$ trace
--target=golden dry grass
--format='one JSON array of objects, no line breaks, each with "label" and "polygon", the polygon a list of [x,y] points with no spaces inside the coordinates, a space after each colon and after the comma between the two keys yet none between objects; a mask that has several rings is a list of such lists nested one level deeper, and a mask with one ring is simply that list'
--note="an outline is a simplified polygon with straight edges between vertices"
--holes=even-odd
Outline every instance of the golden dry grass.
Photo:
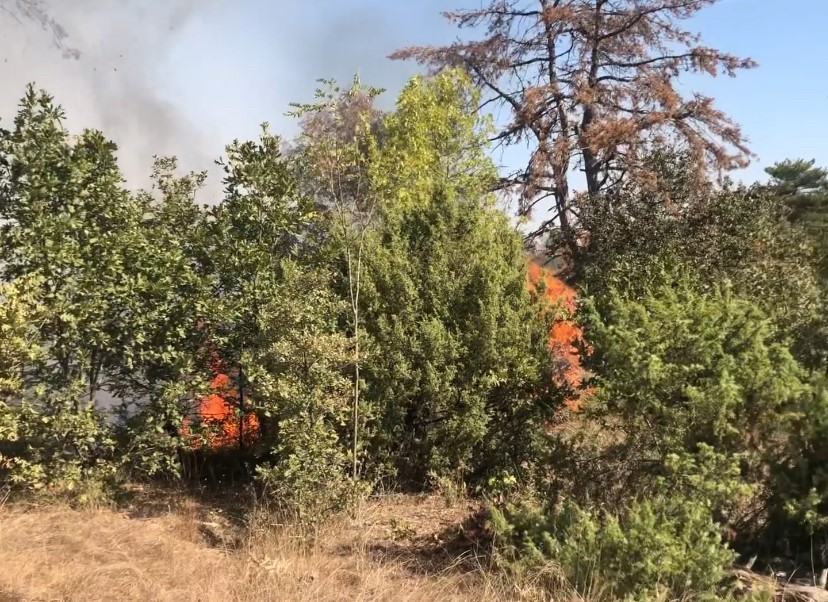
[{"label": "golden dry grass", "polygon": [[364,503],[354,517],[342,517],[323,526],[311,536],[269,523],[265,516],[259,517],[241,538],[229,544],[213,532],[222,528],[222,515],[199,504],[180,500],[151,517],[111,509],[79,510],[57,507],[0,509],[0,601],[76,601],[80,602],[139,601],[199,602],[260,601],[446,601],[543,600],[542,593],[497,580],[492,574],[476,566],[472,556],[457,557],[445,552],[439,537],[447,526],[459,524],[471,508],[461,503],[448,507],[440,497],[392,496]]}]

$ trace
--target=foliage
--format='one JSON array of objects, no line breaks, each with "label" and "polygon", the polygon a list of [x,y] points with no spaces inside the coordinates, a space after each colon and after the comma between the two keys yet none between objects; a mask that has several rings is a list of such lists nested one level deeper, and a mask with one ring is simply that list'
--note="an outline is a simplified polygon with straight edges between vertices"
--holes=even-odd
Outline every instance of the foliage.
[{"label": "foliage", "polygon": [[116,476],[117,465],[111,426],[106,424],[102,416],[92,405],[80,401],[83,395],[83,384],[77,383],[53,392],[40,387],[34,393],[38,396],[33,400],[24,399],[15,409],[3,409],[1,436],[19,448],[9,457],[0,456],[12,485],[50,493],[79,492],[81,498],[95,484],[112,484]]},{"label": "foliage", "polygon": [[828,449],[825,442],[828,435],[828,385],[824,376],[816,374],[813,378],[811,395],[803,400],[800,417],[790,430],[787,447],[772,466],[772,481],[771,494],[767,502],[768,518],[760,542],[769,553],[794,553],[808,558],[813,552],[813,548],[818,544],[821,558],[826,557],[825,543],[828,539],[828,475],[825,471]]},{"label": "foliage", "polygon": [[[765,170],[771,176],[770,191],[778,198],[782,200],[789,211],[788,219],[794,224],[802,228],[815,247],[815,257],[824,292],[828,297],[828,170],[814,166],[815,162],[799,159],[779,162]],[[828,333],[828,327],[823,323],[821,334],[824,338]]]},{"label": "foliage", "polygon": [[300,118],[302,127],[298,143],[305,186],[311,187],[314,200],[327,210],[327,232],[330,237],[330,248],[343,261],[341,284],[348,302],[348,319],[352,342],[352,366],[353,374],[351,408],[351,476],[355,482],[359,475],[359,457],[360,439],[362,343],[361,295],[366,251],[366,238],[374,223],[376,212],[376,197],[371,191],[369,168],[370,159],[376,149],[376,128],[379,117],[372,103],[381,90],[363,86],[356,76],[350,89],[343,91],[329,81],[327,90],[317,89],[316,103],[305,105],[297,104],[293,116]]},{"label": "foliage", "polygon": [[348,341],[337,329],[337,321],[342,312],[342,303],[325,285],[322,276],[286,264],[281,295],[263,307],[264,336],[271,342],[248,373],[256,392],[255,405],[257,412],[273,421],[275,430],[272,466],[260,468],[258,475],[267,492],[282,509],[303,520],[317,520],[349,504],[357,486],[345,480],[348,467],[348,447],[349,385],[345,370],[349,362]]},{"label": "foliage", "polygon": [[809,367],[820,365],[826,352],[822,309],[825,298],[813,266],[813,248],[789,222],[777,198],[759,187],[749,189],[728,184],[718,190],[693,185],[680,154],[662,154],[652,159],[654,170],[661,174],[659,192],[632,185],[591,199],[581,210],[581,222],[590,233],[588,242],[578,252],[574,280],[591,294],[600,295],[608,288],[640,293],[655,280],[664,264],[690,266],[713,284],[729,279],[735,293],[756,302],[778,327],[773,335],[792,348],[797,358]]},{"label": "foliage", "polygon": [[0,404],[8,397],[16,397],[24,385],[23,378],[27,365],[40,359],[43,355],[37,326],[42,318],[43,306],[38,306],[36,294],[39,284],[36,279],[24,277],[9,283],[0,283],[0,349]]},{"label": "foliage", "polygon": [[581,470],[592,461],[597,471],[612,473],[612,483],[586,479],[594,496],[606,498],[611,492],[682,491],[710,504],[720,517],[734,520],[744,487],[761,485],[768,465],[781,451],[785,433],[789,432],[808,392],[805,375],[786,347],[775,341],[773,324],[755,304],[734,294],[728,285],[703,285],[691,274],[667,270],[661,279],[635,293],[611,289],[604,295],[585,302],[585,335],[594,348],[587,364],[594,373],[595,390],[584,410],[588,420],[603,425],[605,442],[595,458],[581,457]]},{"label": "foliage", "polygon": [[54,309],[41,329],[42,338],[49,343],[53,362],[52,377],[63,386],[79,378],[88,384],[90,397],[94,397],[102,373],[109,364],[115,348],[114,327],[118,318],[117,305],[124,288],[120,274],[124,263],[122,230],[138,222],[141,216],[120,187],[120,177],[114,158],[115,146],[98,132],[86,131],[74,145],[62,125],[63,113],[46,93],[37,93],[30,86],[23,100],[13,130],[0,139],[0,149],[5,167],[0,174],[2,193],[0,212],[3,218],[4,244],[0,254],[3,277],[7,280],[24,275],[36,275],[42,282],[44,302]]},{"label": "foliage", "polygon": [[[36,322],[42,361],[26,365],[23,386],[29,398],[40,401],[32,386],[43,385],[46,395],[76,396],[78,410],[114,394],[128,404],[136,403],[149,421],[170,411],[155,406],[179,380],[193,376],[193,352],[198,346],[198,334],[192,328],[203,306],[204,289],[191,247],[184,243],[187,236],[198,232],[201,218],[191,197],[204,179],[199,174],[175,178],[175,160],[157,160],[153,176],[160,199],[147,192],[132,196],[124,187],[115,156],[117,148],[99,132],[87,131],[73,140],[63,126],[63,113],[48,94],[28,87],[12,130],[4,133],[0,142],[2,157],[0,208],[3,217],[2,274],[4,280],[34,279],[39,285],[34,295],[43,312]],[[93,425],[80,415],[78,424]]]},{"label": "foliage", "polygon": [[733,555],[721,541],[718,527],[713,523],[706,505],[695,499],[682,496],[659,497],[632,501],[629,507],[617,514],[581,507],[569,501],[558,507],[544,507],[534,503],[525,503],[491,510],[491,524],[504,555],[514,570],[532,570],[550,562],[555,564],[580,595],[609,594],[614,598],[629,600],[676,599],[689,594],[699,599],[717,600],[717,589],[724,576],[724,570],[733,559]]},{"label": "foliage", "polygon": [[261,307],[278,289],[282,274],[281,261],[298,256],[303,246],[302,237],[313,217],[314,209],[306,197],[295,194],[295,183],[286,160],[282,157],[279,137],[271,134],[266,123],[259,141],[235,142],[227,148],[228,159],[223,163],[225,174],[225,200],[212,211],[209,229],[206,263],[212,277],[212,295],[216,305],[210,308],[210,322],[206,327],[221,359],[231,367],[238,368],[245,350],[255,351],[262,342],[260,337],[263,326],[260,313]]},{"label": "foliage", "polygon": [[492,131],[491,120],[474,112],[480,101],[480,92],[473,86],[469,77],[459,70],[447,70],[432,78],[415,77],[410,80],[399,95],[395,111],[387,115],[382,123],[382,144],[372,164],[372,183],[377,189],[382,207],[388,212],[404,211],[431,203],[434,191],[449,185],[459,198],[484,198],[497,177],[495,166],[486,153],[488,138]]},{"label": "foliage", "polygon": [[[375,425],[369,453],[380,470],[387,469],[407,483],[424,483],[427,477],[460,479],[504,468],[527,475],[545,416],[551,414],[546,342],[549,323],[542,304],[531,297],[526,286],[526,263],[519,237],[485,191],[494,168],[477,145],[480,133],[476,119],[458,119],[460,108],[475,104],[475,94],[462,74],[448,72],[431,81],[413,80],[401,94],[396,115],[386,122],[385,141],[390,153],[379,158],[373,183],[382,194],[381,221],[370,243],[364,292],[366,328],[372,345],[365,372],[366,396]],[[408,189],[406,181],[420,182]]]},{"label": "foliage", "polygon": [[[828,537],[826,370],[828,354],[822,217],[827,175],[808,161],[787,161],[770,168],[771,184],[748,188],[700,179],[702,163],[725,169],[740,163],[746,151],[739,130],[705,98],[682,99],[671,84],[681,70],[732,71],[752,64],[689,42],[679,23],[713,1],[619,2],[611,14],[603,2],[563,1],[519,17],[519,2],[454,13],[461,25],[492,24],[487,41],[407,53],[449,69],[408,81],[391,112],[374,106],[380,90],[355,82],[344,91],[328,81],[313,103],[295,106],[301,132],[288,143],[264,125],[259,138],[226,146],[222,196],[200,207],[204,173],[180,174],[175,158],[155,158],[150,190],[129,191],[118,167],[116,145],[97,130],[70,135],[61,109],[47,93],[27,87],[14,123],[0,135],[0,478],[22,490],[90,495],[129,479],[190,478],[217,471],[225,460],[275,508],[301,522],[315,522],[369,492],[373,484],[491,495],[495,531],[513,569],[558,564],[583,596],[597,586],[623,598],[713,594],[729,556],[718,529],[735,529],[736,546],[763,544],[774,551]],[[565,280],[544,258],[530,255],[492,190],[518,183],[527,207],[547,192],[556,198],[563,237],[549,238],[549,252],[568,244],[573,262]],[[504,182],[489,155],[491,136],[511,142],[530,132],[537,143],[529,170]],[[565,79],[516,91],[494,87],[511,78],[521,56],[535,57],[541,73]],[[514,121],[499,135],[479,110],[490,94],[512,105]],[[571,195],[567,173],[576,165],[586,172],[589,194]],[[571,41],[552,62],[538,54],[542,47]],[[667,42],[687,42],[686,54],[661,56]],[[550,24],[582,24],[588,15],[592,28],[557,29]],[[678,132],[682,144],[666,144],[666,131]],[[661,16],[669,19],[659,35],[650,28]],[[513,505],[524,497],[544,504]]]},{"label": "foliage", "polygon": [[301,517],[320,518],[340,501],[338,492],[344,489],[345,428],[347,382],[344,378],[346,341],[337,331],[337,322],[344,309],[330,287],[330,274],[319,257],[317,237],[323,229],[313,199],[298,191],[291,163],[281,155],[281,141],[264,127],[260,141],[230,145],[225,165],[226,200],[213,211],[208,264],[212,274],[214,305],[205,326],[223,367],[218,378],[234,393],[202,399],[201,418],[207,418],[204,403],[228,404],[222,413],[231,409],[242,428],[224,432],[238,433],[240,447],[250,446],[269,460],[258,468],[259,480],[282,508]]}]

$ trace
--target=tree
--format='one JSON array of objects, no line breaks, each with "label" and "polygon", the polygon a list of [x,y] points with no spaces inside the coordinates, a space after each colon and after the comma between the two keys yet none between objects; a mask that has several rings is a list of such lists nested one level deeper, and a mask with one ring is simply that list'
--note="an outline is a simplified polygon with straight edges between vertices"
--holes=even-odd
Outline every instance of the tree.
[{"label": "tree", "polygon": [[[296,192],[296,183],[287,160],[282,155],[280,138],[270,133],[268,125],[264,124],[259,141],[235,141],[227,147],[227,159],[221,162],[225,172],[225,198],[211,213],[206,235],[205,271],[209,274],[213,300],[205,324],[209,344],[217,350],[218,356],[235,383],[240,421],[245,415],[250,393],[246,373],[249,362],[258,362],[259,354],[271,343],[264,334],[263,309],[279,293],[284,271],[283,261],[296,260],[299,256],[309,224],[313,221],[313,207],[308,198]],[[244,447],[245,428],[237,429],[240,447]]]},{"label": "tree", "polygon": [[[36,323],[43,361],[25,363],[21,370],[20,396],[29,398],[40,412],[57,412],[69,420],[86,420],[103,412],[98,402],[120,401],[130,415],[123,441],[127,463],[151,473],[158,464],[150,458],[163,448],[168,461],[180,441],[166,438],[164,425],[180,426],[200,375],[197,358],[201,335],[196,325],[208,299],[198,256],[204,217],[192,197],[203,181],[203,173],[177,178],[173,159],[158,159],[153,176],[158,196],[146,191],[133,196],[125,189],[115,155],[118,148],[98,131],[87,130],[74,140],[63,126],[63,112],[48,94],[28,87],[12,129],[0,135],[0,214],[3,218],[0,275],[13,283],[36,282],[29,294],[41,309]],[[63,402],[72,404],[74,408],[60,408]]]},{"label": "tree", "polygon": [[371,426],[369,446],[373,472],[413,487],[422,487],[430,480],[495,479],[505,472],[514,478],[531,476],[544,425],[558,399],[551,383],[551,363],[547,346],[550,323],[545,302],[532,295],[527,286],[527,263],[519,236],[488,192],[496,171],[481,142],[486,126],[474,113],[478,94],[462,71],[448,71],[430,79],[413,78],[400,94],[395,111],[385,119],[383,145],[370,170],[373,189],[379,198],[378,223],[370,233],[363,294],[365,327],[370,343],[364,373]]},{"label": "tree", "polygon": [[696,93],[685,97],[674,85],[677,77],[684,72],[733,75],[740,69],[752,68],[756,63],[699,44],[699,37],[682,27],[682,23],[717,0],[492,0],[484,7],[443,13],[449,21],[462,28],[485,28],[482,39],[456,42],[446,47],[414,47],[396,51],[391,58],[414,59],[437,68],[464,66],[488,94],[484,105],[494,103],[508,107],[512,118],[493,139],[504,144],[528,143],[533,151],[526,167],[503,178],[500,187],[520,190],[520,213],[528,214],[537,204],[553,198],[553,212],[537,233],[547,232],[557,221],[570,251],[576,251],[578,236],[577,202],[569,180],[573,168],[584,172],[587,194],[596,194],[629,177],[644,183],[653,177],[641,160],[646,152],[665,142],[685,148],[693,162],[699,179],[707,168],[722,170],[746,166],[749,153],[739,127],[713,105],[713,99]]},{"label": "tree", "polygon": [[776,457],[771,474],[772,483],[766,503],[767,518],[764,529],[757,540],[768,552],[787,554],[793,552],[813,562],[815,542],[820,542],[821,567],[828,563],[824,543],[828,538],[828,477],[824,469],[828,458],[828,382],[824,375],[819,375],[812,379],[812,390],[810,395],[803,399],[802,408],[786,439],[786,449]]},{"label": "tree", "polygon": [[804,195],[828,192],[828,170],[823,168],[815,167],[815,160],[794,159],[788,159],[777,163],[765,170],[771,177],[771,184],[779,194],[788,195]]},{"label": "tree", "polygon": [[373,106],[374,99],[383,91],[377,88],[364,87],[356,76],[351,88],[343,91],[332,82],[321,80],[328,88],[316,90],[316,102],[309,104],[294,104],[295,110],[289,114],[300,119],[302,128],[296,148],[310,194],[328,213],[332,227],[329,232],[334,238],[334,245],[345,261],[345,285],[349,308],[350,327],[353,343],[352,457],[352,479],[357,480],[359,467],[358,456],[360,426],[361,350],[361,327],[360,304],[366,247],[366,236],[374,220],[376,209],[376,197],[371,190],[367,166],[376,144],[374,129],[379,115]]},{"label": "tree", "polygon": [[780,197],[790,210],[790,221],[802,227],[814,243],[819,258],[822,279],[828,287],[828,169],[815,167],[815,160],[796,159],[779,162],[765,170],[771,176],[770,187],[773,193]]},{"label": "tree", "polygon": [[268,420],[276,419],[274,428],[264,440],[271,463],[257,467],[257,477],[278,506],[301,520],[318,521],[330,512],[348,505],[361,487],[349,478],[349,448],[353,438],[348,426],[352,400],[352,390],[348,372],[350,360],[350,342],[338,324],[346,310],[345,304],[333,288],[331,274],[326,267],[303,265],[303,261],[283,261],[279,287],[261,308],[263,344],[247,369],[254,394],[252,407]]},{"label": "tree", "polygon": [[41,334],[53,360],[39,376],[59,387],[82,378],[91,403],[105,380],[124,356],[122,329],[136,313],[134,283],[141,278],[133,271],[135,250],[145,242],[141,234],[143,205],[127,192],[115,157],[117,147],[99,132],[88,129],[73,143],[63,125],[63,111],[48,94],[28,86],[12,130],[0,138],[0,216],[4,220],[2,244],[0,248],[0,276],[7,281],[23,276],[39,276],[41,284],[40,300],[50,308],[49,320],[42,325]]}]

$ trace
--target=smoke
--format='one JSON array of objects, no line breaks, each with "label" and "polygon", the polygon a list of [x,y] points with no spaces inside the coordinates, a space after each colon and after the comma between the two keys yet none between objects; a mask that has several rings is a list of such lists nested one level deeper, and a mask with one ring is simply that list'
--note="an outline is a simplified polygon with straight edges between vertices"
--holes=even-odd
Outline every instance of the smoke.
[{"label": "smoke", "polygon": [[119,144],[119,162],[130,187],[147,186],[153,155],[177,155],[185,169],[209,168],[215,156],[204,152],[208,147],[198,128],[181,110],[155,93],[158,86],[154,70],[171,48],[179,32],[207,2],[203,0],[154,2],[152,10],[147,10],[147,3],[136,1],[103,2],[99,0],[73,0],[69,2],[33,2],[29,0],[0,0],[0,74],[3,84],[0,94],[0,116],[6,124],[13,116],[26,84],[31,82],[53,94],[66,111],[68,128],[75,133],[86,127],[99,129]]},{"label": "smoke", "polygon": [[389,3],[384,0],[315,0],[303,3],[278,3],[259,0],[0,0],[0,117],[7,125],[28,82],[51,92],[66,111],[68,128],[75,133],[86,127],[98,128],[119,145],[119,162],[131,189],[148,185],[153,155],[176,155],[183,170],[209,169],[208,188],[199,198],[210,203],[220,188],[220,175],[214,163],[230,140],[257,136],[260,122],[270,121],[275,131],[289,137],[295,130],[295,123],[283,116],[290,102],[311,100],[316,78],[335,78],[346,86],[357,71],[365,83],[389,89],[381,102],[386,108],[417,66],[390,61],[385,57],[398,46],[423,41],[423,29],[432,42],[442,22],[438,12],[446,0],[425,0],[421,3]]}]

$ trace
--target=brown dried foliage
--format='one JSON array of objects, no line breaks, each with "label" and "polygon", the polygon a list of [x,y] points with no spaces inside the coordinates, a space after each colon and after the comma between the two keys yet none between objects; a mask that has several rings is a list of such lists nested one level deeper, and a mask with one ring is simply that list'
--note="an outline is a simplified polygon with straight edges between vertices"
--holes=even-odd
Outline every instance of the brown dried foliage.
[{"label": "brown dried foliage", "polygon": [[684,73],[734,76],[738,70],[753,68],[756,62],[701,45],[700,36],[684,28],[682,23],[719,0],[491,0],[484,8],[444,12],[445,17],[460,28],[481,28],[484,36],[469,42],[459,41],[445,47],[421,46],[402,49],[391,55],[395,59],[414,59],[437,70],[449,66],[465,66],[488,95],[486,103],[508,107],[512,117],[494,139],[501,144],[529,144],[532,151],[527,167],[503,177],[501,189],[519,192],[520,212],[527,215],[542,201],[553,199],[553,213],[537,234],[558,222],[565,239],[576,245],[577,202],[570,188],[570,175],[575,168],[585,173],[586,193],[598,193],[632,177],[646,183],[650,178],[642,159],[648,152],[667,144],[687,151],[700,177],[746,166],[751,155],[739,126],[714,106],[714,99],[697,93],[683,95],[676,87],[676,78]]}]

